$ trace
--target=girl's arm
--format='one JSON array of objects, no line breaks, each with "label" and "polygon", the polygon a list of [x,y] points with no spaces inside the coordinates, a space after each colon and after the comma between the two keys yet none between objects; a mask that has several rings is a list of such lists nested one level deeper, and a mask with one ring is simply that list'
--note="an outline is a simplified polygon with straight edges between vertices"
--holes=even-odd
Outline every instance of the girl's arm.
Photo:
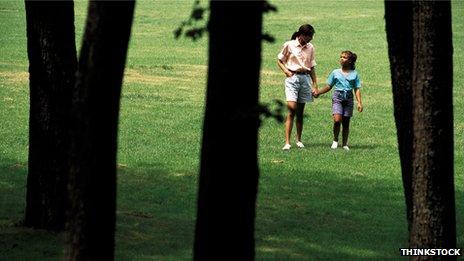
[{"label": "girl's arm", "polygon": [[331,90],[332,88],[330,85],[326,84],[326,86],[321,89],[317,92],[317,95],[320,95],[325,93]]},{"label": "girl's arm", "polygon": [[355,90],[355,94],[357,102],[357,109],[360,113],[361,112],[363,111],[363,107],[361,97],[361,93],[360,88],[356,88]]},{"label": "girl's arm", "polygon": [[293,73],[287,69],[283,62],[279,59],[278,58],[278,62],[277,60],[278,65],[280,68],[284,73],[287,77],[289,77],[293,76]]}]

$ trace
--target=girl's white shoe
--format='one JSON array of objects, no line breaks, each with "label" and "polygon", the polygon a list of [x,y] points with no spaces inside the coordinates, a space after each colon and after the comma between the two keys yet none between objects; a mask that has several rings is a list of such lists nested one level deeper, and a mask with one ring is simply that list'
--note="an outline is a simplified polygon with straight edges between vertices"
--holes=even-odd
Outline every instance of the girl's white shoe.
[{"label": "girl's white shoe", "polygon": [[349,151],[350,150],[348,146],[346,145],[342,147],[344,148],[343,149],[347,151]]},{"label": "girl's white shoe", "polygon": [[297,141],[296,145],[297,145],[298,148],[304,148],[305,147],[303,143],[301,141]]},{"label": "girl's white shoe", "polygon": [[283,148],[281,149],[285,151],[290,150],[291,146],[290,144],[285,144]]},{"label": "girl's white shoe", "polygon": [[338,146],[338,142],[337,141],[333,141],[332,146],[331,144],[331,149],[336,149]]}]

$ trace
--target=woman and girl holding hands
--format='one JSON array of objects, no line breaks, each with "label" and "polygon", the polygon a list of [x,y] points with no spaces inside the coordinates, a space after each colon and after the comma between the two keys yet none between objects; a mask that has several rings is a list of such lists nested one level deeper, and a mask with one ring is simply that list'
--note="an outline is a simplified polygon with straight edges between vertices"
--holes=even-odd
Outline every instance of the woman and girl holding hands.
[{"label": "woman and girl holding hands", "polygon": [[315,32],[313,27],[308,24],[304,24],[292,35],[292,40],[285,42],[278,56],[278,65],[286,76],[285,83],[285,93],[287,102],[288,112],[285,124],[285,144],[282,149],[285,151],[291,149],[290,138],[293,127],[294,119],[296,127],[296,146],[300,148],[304,147],[301,138],[303,127],[303,116],[305,104],[312,101],[314,96],[316,98],[320,95],[330,91],[335,85],[335,89],[332,96],[332,113],[334,122],[333,127],[333,140],[331,148],[336,149],[339,144],[339,134],[342,126],[342,148],[349,151],[348,143],[349,127],[351,117],[353,112],[354,102],[354,95],[357,101],[357,110],[361,113],[363,109],[360,90],[361,86],[360,78],[355,68],[355,63],[357,58],[356,54],[350,51],[342,51],[340,57],[340,63],[341,67],[332,71],[328,77],[326,86],[318,90],[316,74],[314,67],[316,65],[314,53],[314,46],[310,43]]}]

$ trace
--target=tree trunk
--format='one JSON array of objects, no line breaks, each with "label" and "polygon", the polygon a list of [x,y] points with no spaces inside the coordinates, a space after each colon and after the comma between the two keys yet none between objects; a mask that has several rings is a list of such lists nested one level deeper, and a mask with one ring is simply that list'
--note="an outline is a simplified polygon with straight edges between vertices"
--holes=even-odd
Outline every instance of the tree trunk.
[{"label": "tree trunk", "polygon": [[71,98],[77,64],[74,28],[74,10],[72,1],[51,2],[25,1],[27,28],[27,46],[29,61],[30,85],[29,153],[26,203],[25,226],[53,230],[62,230],[64,226],[64,216],[67,197],[67,171],[69,144],[68,132],[69,126],[67,121],[71,104]]},{"label": "tree trunk", "polygon": [[210,1],[209,35],[209,56],[208,79],[201,155],[200,178],[194,252],[194,260],[219,260],[224,258],[232,260],[254,260],[254,230],[255,208],[259,171],[257,160],[259,117],[257,111],[259,95],[259,77],[261,57],[261,45],[263,1],[248,2],[220,1]]},{"label": "tree trunk", "polygon": [[65,252],[65,259],[70,260],[114,260],[114,245],[116,201],[116,169],[117,135],[121,88],[134,10],[134,1],[109,2],[101,1],[90,1],[88,9],[87,23],[79,62],[79,66],[73,98],[71,145],[70,184],[70,201],[71,209],[68,216]]},{"label": "tree trunk", "polygon": [[453,80],[451,16],[451,5],[449,1],[385,1],[387,37],[389,46],[396,121],[408,217],[409,245],[413,248],[453,248],[456,244],[455,201],[454,192],[454,164],[452,94]]},{"label": "tree trunk", "polygon": [[387,1],[385,3],[385,9],[386,27],[391,74],[394,108],[394,113],[397,131],[398,145],[401,165],[403,185],[404,190],[407,213],[408,230],[410,229],[412,221],[412,162],[413,140],[412,99],[412,67],[413,49],[412,26],[412,1]]},{"label": "tree trunk", "polygon": [[452,94],[453,80],[453,67],[452,56],[453,52],[451,24],[451,3],[447,1],[421,1],[413,3],[413,32],[414,44],[413,75],[413,121],[414,127],[413,152],[413,180],[412,184],[413,194],[413,219],[410,237],[410,247],[439,248],[452,248],[456,246],[455,202],[454,189],[453,106]]}]

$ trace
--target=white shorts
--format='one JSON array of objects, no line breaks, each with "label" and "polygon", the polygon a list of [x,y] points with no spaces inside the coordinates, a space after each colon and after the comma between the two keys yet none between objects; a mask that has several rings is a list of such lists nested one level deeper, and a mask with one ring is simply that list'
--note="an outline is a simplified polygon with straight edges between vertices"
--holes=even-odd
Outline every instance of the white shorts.
[{"label": "white shorts", "polygon": [[312,102],[313,98],[311,93],[311,89],[310,74],[294,74],[294,75],[285,79],[285,90],[286,100],[295,102],[300,103],[305,103]]}]

